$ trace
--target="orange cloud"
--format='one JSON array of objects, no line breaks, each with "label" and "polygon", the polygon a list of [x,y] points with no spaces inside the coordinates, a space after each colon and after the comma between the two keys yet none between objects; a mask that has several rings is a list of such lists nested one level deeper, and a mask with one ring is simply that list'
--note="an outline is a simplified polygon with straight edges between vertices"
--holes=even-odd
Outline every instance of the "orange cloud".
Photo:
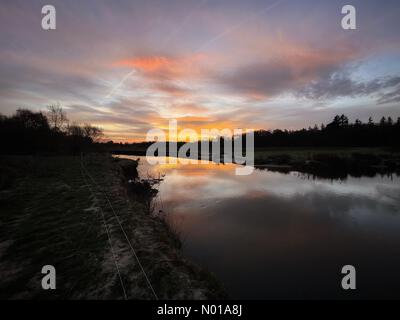
[{"label": "orange cloud", "polygon": [[114,64],[117,66],[126,66],[144,71],[154,71],[158,70],[163,67],[170,65],[175,63],[171,59],[164,57],[153,57],[149,56],[151,57],[141,57],[130,59],[124,59],[119,61]]},{"label": "orange cloud", "polygon": [[205,65],[205,56],[201,54],[195,54],[193,55],[175,57],[159,56],[144,56],[127,59],[123,59],[115,62],[112,66],[133,68],[137,71],[143,79],[145,84],[157,92],[160,92],[169,96],[177,98],[187,96],[191,94],[191,81],[195,81],[202,78],[202,76],[207,75],[207,69]]},{"label": "orange cloud", "polygon": [[156,73],[157,76],[166,76],[175,77],[199,74],[201,69],[199,66],[200,63],[205,60],[205,56],[202,54],[195,54],[190,56],[182,57],[150,56],[134,57],[134,58],[118,60],[113,66],[122,66],[134,68],[147,73]]}]

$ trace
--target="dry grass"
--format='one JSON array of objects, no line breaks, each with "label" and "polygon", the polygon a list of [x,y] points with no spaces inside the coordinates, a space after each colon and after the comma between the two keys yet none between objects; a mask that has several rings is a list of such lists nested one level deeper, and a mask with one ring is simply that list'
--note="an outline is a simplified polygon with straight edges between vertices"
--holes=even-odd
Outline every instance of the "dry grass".
[{"label": "dry grass", "polygon": [[[0,199],[2,210],[0,217],[0,298],[11,299],[25,298],[48,299],[122,299],[123,295],[107,236],[101,218],[102,212],[111,234],[111,243],[114,249],[122,278],[129,299],[155,299],[120,227],[120,222],[136,252],[159,298],[170,299],[199,299],[224,297],[223,291],[213,276],[184,260],[175,236],[164,221],[149,214],[146,196],[133,196],[127,187],[127,173],[133,174],[137,163],[126,160],[116,160],[108,156],[92,155],[85,157],[86,168],[99,188],[82,174],[80,157],[0,157],[0,166],[4,172],[13,172],[10,177],[4,175]],[[41,289],[41,267],[46,264],[55,265],[57,272],[57,290],[47,291]],[[114,210],[110,206],[104,194],[108,196]]]}]

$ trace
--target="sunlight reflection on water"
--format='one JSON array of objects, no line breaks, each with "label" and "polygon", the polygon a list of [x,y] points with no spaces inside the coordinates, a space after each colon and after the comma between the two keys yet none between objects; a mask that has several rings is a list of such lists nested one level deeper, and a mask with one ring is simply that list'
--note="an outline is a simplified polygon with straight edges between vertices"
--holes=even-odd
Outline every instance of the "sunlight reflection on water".
[{"label": "sunlight reflection on water", "polygon": [[[139,165],[140,177],[166,175],[158,187],[159,193],[157,200],[158,207],[171,214],[174,223],[184,234],[184,252],[190,259],[214,272],[234,298],[319,298],[400,297],[400,231],[400,178],[396,176],[390,177],[350,177],[344,181],[321,179],[307,179],[307,175],[292,172],[287,174],[257,170],[250,176],[235,176],[234,164],[220,165],[216,164],[168,165],[149,166],[143,157]],[[340,289],[341,267],[346,264],[356,265],[360,288],[350,294]]]}]

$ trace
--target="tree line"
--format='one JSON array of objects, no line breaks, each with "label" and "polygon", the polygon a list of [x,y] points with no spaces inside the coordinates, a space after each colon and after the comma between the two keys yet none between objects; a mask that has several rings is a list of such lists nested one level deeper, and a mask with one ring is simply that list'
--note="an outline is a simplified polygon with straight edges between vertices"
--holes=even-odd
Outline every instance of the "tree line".
[{"label": "tree line", "polygon": [[295,130],[281,130],[279,129],[271,131],[261,130],[255,132],[255,148],[272,147],[400,147],[400,117],[395,121],[390,117],[382,117],[379,122],[376,122],[370,117],[367,123],[364,123],[358,119],[352,124],[346,115],[336,115],[330,124],[311,127],[307,129]]},{"label": "tree line", "polygon": [[[367,123],[363,123],[360,119],[356,119],[354,123],[350,122],[347,116],[343,115],[336,115],[330,123],[298,130],[284,130],[280,129],[272,130],[258,130],[254,132],[254,140],[255,148],[282,147],[383,147],[400,147],[400,117],[395,121],[390,117],[382,117],[377,123],[370,117]],[[110,141],[104,145],[108,146],[107,150],[117,152],[127,152],[132,151],[135,153],[141,152],[145,155],[145,150],[154,142],[128,143],[115,143]],[[219,137],[222,151],[225,143],[231,143],[236,138]],[[243,151],[246,146],[246,136],[242,135]],[[185,142],[178,142],[178,148],[182,146]],[[199,140],[198,145],[198,150],[201,150],[201,143]],[[209,149],[211,150],[212,139],[209,142]],[[170,148],[167,144],[167,150]]]},{"label": "tree line", "polygon": [[8,116],[0,115],[0,130],[1,154],[39,154],[54,153],[77,154],[92,147],[94,143],[102,136],[102,129],[88,124],[83,124],[71,123],[68,119],[65,112],[60,105],[52,105],[47,107],[47,112],[36,112],[26,109],[18,109],[15,114]]},{"label": "tree line", "polygon": [[[107,144],[99,143],[103,134],[100,128],[87,124],[80,125],[69,121],[63,109],[58,105],[47,106],[47,112],[36,112],[26,109],[20,109],[10,116],[0,115],[0,139],[1,145],[0,154],[23,154],[54,153],[77,154],[83,151],[95,148],[101,151],[113,150],[117,147],[139,146],[145,148],[152,143],[124,145],[111,142]],[[346,115],[336,115],[330,123],[299,130],[259,130],[255,132],[255,148],[282,147],[400,147],[400,117],[395,121],[390,117],[383,117],[376,123],[371,117],[365,124],[358,119],[351,123]],[[245,148],[245,135],[242,142]],[[221,141],[222,149],[225,141]]]}]

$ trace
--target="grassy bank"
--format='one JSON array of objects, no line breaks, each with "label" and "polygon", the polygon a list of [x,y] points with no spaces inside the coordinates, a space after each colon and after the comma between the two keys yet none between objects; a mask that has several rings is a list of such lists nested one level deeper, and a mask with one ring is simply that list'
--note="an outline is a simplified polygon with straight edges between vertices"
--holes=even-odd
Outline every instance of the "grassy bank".
[{"label": "grassy bank", "polygon": [[[400,150],[385,148],[362,148],[358,147],[346,148],[314,148],[292,147],[277,147],[275,148],[256,148],[254,160],[255,166],[259,169],[267,169],[273,171],[285,172],[296,171],[325,178],[345,178],[349,175],[356,176],[373,176],[377,174],[391,174],[395,173],[400,174]],[[114,150],[112,153],[143,156],[146,152],[143,146],[134,148],[129,146],[124,149],[118,150]],[[198,160],[200,155],[196,154],[191,157]],[[210,161],[212,159],[210,154]]]},{"label": "grassy bank", "polygon": [[384,157],[396,154],[400,156],[400,150],[384,148],[324,148],[282,147],[277,148],[255,148],[255,159],[257,163],[268,162],[270,158],[278,157],[282,155],[289,156],[292,160],[297,161],[303,161],[313,159],[314,156],[319,155],[330,155],[334,154],[343,157],[350,156],[353,154],[364,154],[373,155],[379,157]]},{"label": "grassy bank", "polygon": [[301,172],[312,174],[322,177],[333,178],[344,178],[348,175],[357,176],[372,176],[378,174],[385,174],[400,173],[400,154],[399,150],[379,148],[267,148],[265,149],[256,149],[255,154],[255,161],[256,167],[283,172],[295,170]]},{"label": "grassy bank", "polygon": [[[85,156],[83,169],[80,157],[0,157],[0,203],[2,210],[0,217],[0,298],[13,299],[23,298],[54,299],[124,299],[155,299],[153,289],[159,299],[200,299],[225,297],[223,291],[213,276],[185,260],[179,250],[179,240],[172,234],[164,221],[149,215],[148,202],[151,192],[142,192],[129,188],[128,179],[137,175],[135,162],[128,160],[116,160],[107,155]],[[57,272],[57,289],[45,291],[41,287],[41,267],[47,264],[54,265]]]}]

